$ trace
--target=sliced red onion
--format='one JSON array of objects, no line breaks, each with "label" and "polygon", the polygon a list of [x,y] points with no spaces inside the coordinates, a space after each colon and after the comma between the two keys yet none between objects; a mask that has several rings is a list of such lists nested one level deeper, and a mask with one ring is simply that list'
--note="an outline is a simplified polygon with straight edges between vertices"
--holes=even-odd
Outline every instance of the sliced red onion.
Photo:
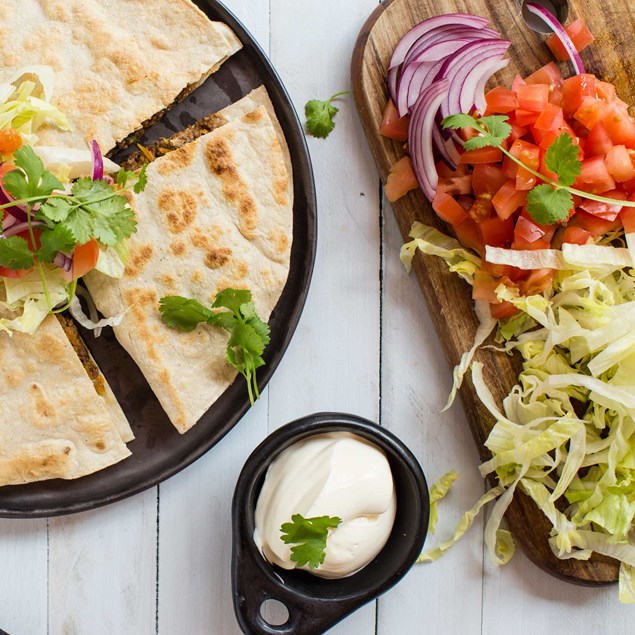
[{"label": "sliced red onion", "polygon": [[531,2],[525,4],[528,11],[542,20],[553,32],[563,45],[572,63],[576,74],[581,74],[585,73],[584,65],[578,52],[566,31],[562,25],[558,20],[549,10],[542,6]]},{"label": "sliced red onion", "polygon": [[6,214],[2,220],[2,230],[3,232],[17,222],[17,219],[11,215],[10,214]]},{"label": "sliced red onion", "polygon": [[62,252],[57,252],[57,253],[53,261],[54,264],[62,269],[67,272],[71,270],[73,262],[73,258],[67,255]]},{"label": "sliced red onion", "polygon": [[[3,208],[3,210],[14,217],[18,221],[23,222],[27,221],[27,212],[25,206],[17,205],[10,206],[12,207]],[[4,205],[13,202],[15,199],[3,188],[2,181],[0,178],[0,205]]]},{"label": "sliced red onion", "polygon": [[396,105],[400,116],[402,112],[406,114],[408,113],[418,98],[420,93],[431,84],[435,80],[444,61],[440,60],[433,63],[410,64],[402,73],[399,80]]},{"label": "sliced red onion", "polygon": [[93,161],[92,172],[92,179],[97,180],[102,179],[104,175],[104,167],[103,158],[98,142],[95,140],[91,140],[89,144],[92,152]]},{"label": "sliced red onion", "polygon": [[456,13],[447,15],[435,16],[416,25],[409,31],[404,36],[397,45],[390,61],[388,73],[388,84],[389,92],[394,103],[396,103],[397,82],[399,73],[399,67],[403,62],[411,47],[421,38],[434,29],[443,28],[450,28],[459,25],[467,27],[483,28],[488,24],[488,20],[480,16]]},{"label": "sliced red onion", "polygon": [[452,138],[446,139],[441,132],[442,128],[436,122],[432,130],[432,140],[434,149],[450,169],[455,170],[457,167],[460,160],[460,154],[454,141]]},{"label": "sliced red onion", "polygon": [[[4,231],[3,236],[6,238],[13,236],[28,229],[30,223],[26,222],[13,223],[9,228]],[[31,226],[36,227],[45,224],[41,221],[32,221]]]},{"label": "sliced red onion", "polygon": [[506,67],[509,63],[509,59],[504,59],[497,61],[493,61],[488,67],[483,69],[483,73],[477,82],[474,94],[475,94],[474,105],[475,109],[482,113],[484,112],[487,106],[485,98],[485,86],[488,80],[497,72]]},{"label": "sliced red onion", "polygon": [[409,126],[408,145],[414,172],[420,187],[427,198],[432,201],[435,195],[438,184],[438,175],[436,170],[432,147],[432,138],[436,114],[449,89],[449,83],[445,78],[432,84],[429,89],[422,93],[413,107]]}]

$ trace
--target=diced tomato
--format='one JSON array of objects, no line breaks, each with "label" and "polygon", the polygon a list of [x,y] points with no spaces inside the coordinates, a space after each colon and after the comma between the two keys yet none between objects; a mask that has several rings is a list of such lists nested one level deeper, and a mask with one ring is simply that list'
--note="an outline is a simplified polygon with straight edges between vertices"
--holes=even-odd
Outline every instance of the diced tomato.
[{"label": "diced tomato", "polygon": [[522,126],[518,124],[515,120],[510,120],[509,122],[512,128],[512,131],[509,138],[512,142],[517,139],[523,137],[527,132],[527,126]]},{"label": "diced tomato", "polygon": [[558,130],[563,126],[564,120],[562,108],[549,103],[545,107],[545,109],[541,112],[534,125],[536,129],[548,132],[546,131]]},{"label": "diced tomato", "polygon": [[615,181],[608,171],[604,157],[596,156],[583,160],[580,174],[577,178],[576,183],[580,189],[594,193],[599,194],[615,189]]},{"label": "diced tomato", "polygon": [[470,209],[474,202],[474,199],[470,197],[462,195],[459,195],[456,200],[459,205],[466,211]]},{"label": "diced tomato", "polygon": [[[537,170],[540,163],[540,148],[518,138],[512,145],[509,150],[510,154],[521,161],[524,165],[533,170]],[[529,190],[536,184],[537,178],[526,169],[514,163],[515,171],[516,189],[521,190]],[[507,174],[511,179],[512,168],[507,163]],[[510,159],[506,158],[511,163],[513,163]]]},{"label": "diced tomato", "polygon": [[618,183],[621,183],[635,178],[635,166],[633,163],[633,151],[628,150],[624,145],[616,145],[609,150],[606,155],[606,164],[608,172],[613,176]]},{"label": "diced tomato", "polygon": [[452,178],[469,174],[469,167],[466,165],[458,165],[456,170],[452,170],[444,161],[438,161],[435,166],[437,173],[440,178]]},{"label": "diced tomato", "polygon": [[446,178],[440,178],[439,180],[437,189],[456,196],[463,195],[468,195],[472,194],[472,175],[464,175],[462,176],[457,176]]},{"label": "diced tomato", "polygon": [[[593,42],[594,38],[583,19],[579,17],[564,28],[577,51],[581,51]],[[565,61],[570,58],[561,42],[554,33],[545,42],[552,52],[555,58],[559,61]]]},{"label": "diced tomato", "polygon": [[[618,203],[612,204],[588,199],[584,199],[579,206],[584,211],[609,221],[613,221],[618,215],[623,208],[623,206]],[[607,192],[603,195],[617,201],[626,200],[627,196],[626,193],[620,190],[615,190],[613,191]]]},{"label": "diced tomato", "polygon": [[524,79],[527,84],[545,84],[551,87],[555,87],[559,88],[562,87],[564,81],[561,73],[557,65],[553,62],[548,63]]},{"label": "diced tomato", "polygon": [[22,138],[19,132],[12,128],[0,131],[0,154],[11,154],[23,146]]},{"label": "diced tomato", "polygon": [[490,304],[490,313],[493,318],[498,320],[503,319],[514,316],[521,311],[509,301],[504,301],[498,304]]},{"label": "diced tomato", "polygon": [[598,98],[602,99],[608,103],[612,103],[617,100],[616,89],[614,85],[608,82],[604,82],[596,79],[596,93]]},{"label": "diced tomato", "polygon": [[631,233],[635,232],[635,208],[631,207],[624,207],[620,215],[621,217],[621,221],[623,225],[625,233]]},{"label": "diced tomato", "polygon": [[496,163],[502,160],[502,152],[499,148],[489,147],[485,147],[467,151],[462,154],[461,153],[460,162],[462,164]]},{"label": "diced tomato", "polygon": [[583,245],[588,243],[593,237],[591,233],[581,227],[571,226],[567,226],[564,230],[562,242],[567,243]]},{"label": "diced tomato", "polygon": [[602,123],[598,123],[591,128],[585,140],[584,145],[585,152],[588,156],[599,155],[606,155],[613,146],[611,139]]},{"label": "diced tomato", "polygon": [[527,243],[532,243],[537,240],[542,239],[545,234],[545,230],[531,219],[521,214],[517,219],[514,230],[514,242],[523,241]]},{"label": "diced tomato", "polygon": [[450,195],[440,190],[438,190],[432,203],[432,207],[440,218],[451,225],[458,225],[468,218],[465,211],[457,201]]},{"label": "diced tomato", "polygon": [[384,190],[385,194],[389,201],[394,202],[403,196],[408,192],[419,187],[416,177],[413,170],[410,158],[405,156],[393,165],[388,176]]},{"label": "diced tomato", "polygon": [[631,179],[631,180],[625,182],[621,184],[621,187],[629,194],[633,194],[635,191],[635,179]]},{"label": "diced tomato", "polygon": [[565,115],[570,115],[579,109],[584,97],[588,96],[595,97],[596,93],[596,79],[594,75],[590,74],[580,74],[564,80],[563,87],[563,101],[562,105]]},{"label": "diced tomato", "polygon": [[516,189],[515,179],[510,179],[503,185],[492,199],[492,203],[496,212],[499,217],[504,220],[508,218],[520,207],[525,205],[527,197],[527,191],[520,191]]},{"label": "diced tomato", "polygon": [[527,126],[534,123],[538,119],[539,113],[537,112],[526,110],[520,108],[515,111],[515,119],[517,124],[521,126]]},{"label": "diced tomato", "polygon": [[496,295],[496,290],[501,283],[501,280],[482,270],[479,270],[475,273],[472,288],[472,298],[475,300],[483,300],[493,304],[500,302]]},{"label": "diced tomato", "polygon": [[538,171],[539,172],[548,178],[553,179],[551,180],[557,181],[558,179],[557,174],[546,167],[545,160],[546,150],[541,151],[541,156],[540,165]]},{"label": "diced tomato", "polygon": [[514,268],[509,265],[495,264],[484,260],[480,268],[492,275],[498,277],[510,277]]},{"label": "diced tomato", "polygon": [[502,247],[511,243],[514,233],[514,222],[512,217],[502,220],[497,216],[483,220],[479,223],[481,234],[484,244],[498,247]]},{"label": "diced tomato", "polygon": [[499,164],[478,164],[474,166],[473,175],[473,189],[475,195],[488,194],[493,197],[500,188],[507,180]]},{"label": "diced tomato", "polygon": [[406,141],[408,137],[408,129],[409,119],[408,115],[400,118],[396,108],[391,99],[389,99],[385,109],[379,129],[380,134],[386,137],[402,142]]},{"label": "diced tomato", "polygon": [[519,105],[519,109],[539,113],[543,111],[548,103],[549,93],[549,86],[546,84],[528,84],[518,87],[517,94]]},{"label": "diced tomato", "polygon": [[622,218],[621,213],[614,221],[609,221],[585,212],[581,210],[578,210],[569,222],[569,226],[580,227],[588,231],[593,236],[599,236],[617,229],[621,226]]},{"label": "diced tomato", "polygon": [[99,255],[99,246],[96,239],[92,238],[87,243],[80,245],[76,245],[73,254],[73,263],[70,272],[64,272],[64,278],[68,281],[81,277],[93,269],[97,262]]},{"label": "diced tomato", "polygon": [[517,95],[518,89],[521,86],[526,85],[526,81],[519,75],[516,75],[513,81],[511,89],[512,92]]},{"label": "diced tomato", "polygon": [[589,130],[605,118],[607,106],[606,103],[591,96],[587,96],[582,99],[580,107],[575,112],[573,116],[577,121],[585,126]]},{"label": "diced tomato", "polygon": [[515,94],[510,90],[503,87],[495,87],[486,94],[485,97],[487,107],[484,114],[487,115],[498,113],[505,114],[509,113],[518,108],[518,101]]},{"label": "diced tomato", "polygon": [[453,227],[458,240],[466,247],[470,248],[482,255],[484,252],[484,246],[480,231],[479,226],[474,220],[468,217],[462,222],[454,226]]},{"label": "diced tomato", "polygon": [[512,249],[521,250],[528,250],[549,249],[551,245],[550,241],[542,238],[537,239],[531,242],[526,241],[521,238],[516,238],[516,236],[511,246]]},{"label": "diced tomato", "polygon": [[521,295],[528,296],[541,293],[551,285],[556,272],[554,269],[542,268],[531,271],[531,272],[527,278],[521,285]]},{"label": "diced tomato", "polygon": [[604,118],[602,120],[603,125],[614,144],[623,144],[630,148],[635,148],[635,123],[626,110],[615,103],[607,105]]}]

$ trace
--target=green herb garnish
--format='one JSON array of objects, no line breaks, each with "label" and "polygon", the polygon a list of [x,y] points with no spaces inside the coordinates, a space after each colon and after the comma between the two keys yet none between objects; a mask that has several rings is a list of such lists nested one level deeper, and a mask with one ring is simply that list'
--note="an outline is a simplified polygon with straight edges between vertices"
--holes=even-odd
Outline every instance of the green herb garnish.
[{"label": "green herb garnish", "polygon": [[332,517],[326,516],[306,518],[299,514],[293,514],[290,522],[282,524],[280,528],[282,541],[286,544],[295,544],[291,549],[291,560],[301,566],[308,564],[310,569],[317,569],[324,561],[326,554],[326,545],[329,529],[338,527],[342,521],[340,517]]},{"label": "green herb garnish", "polygon": [[465,142],[465,150],[471,150],[484,147],[498,147],[507,157],[545,183],[536,186],[527,193],[527,212],[538,224],[546,225],[567,219],[574,204],[572,194],[595,201],[623,206],[635,207],[635,201],[625,201],[613,199],[576,189],[571,187],[580,173],[582,165],[578,157],[578,149],[569,133],[561,133],[548,148],[545,155],[545,167],[557,175],[556,181],[534,170],[515,157],[502,146],[502,142],[510,136],[512,129],[504,115],[496,115],[478,118],[466,114],[450,115],[443,120],[443,127],[456,129],[466,127],[476,129],[479,134]]},{"label": "green herb garnish", "polygon": [[315,99],[308,101],[305,106],[306,126],[308,132],[313,136],[319,138],[326,138],[335,127],[334,118],[339,109],[331,104],[332,101],[341,96],[348,94],[348,91],[343,91],[335,94],[326,101],[315,100]]},{"label": "green herb garnish", "polygon": [[210,310],[196,300],[177,296],[166,296],[161,298],[159,306],[163,322],[171,327],[186,331],[193,331],[199,323],[206,323],[226,330],[231,334],[227,345],[226,358],[229,364],[245,377],[251,405],[260,397],[256,377],[256,370],[265,364],[262,355],[265,347],[270,341],[270,328],[257,315],[250,291],[227,288],[217,294],[211,309],[227,309],[218,311]]}]

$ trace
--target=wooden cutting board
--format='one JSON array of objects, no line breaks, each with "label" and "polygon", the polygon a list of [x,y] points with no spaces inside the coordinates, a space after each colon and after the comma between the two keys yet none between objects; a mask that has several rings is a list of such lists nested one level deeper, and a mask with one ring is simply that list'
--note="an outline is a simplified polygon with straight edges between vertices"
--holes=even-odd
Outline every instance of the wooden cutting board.
[{"label": "wooden cutting board", "polygon": [[[352,79],[355,101],[372,153],[384,184],[391,166],[403,155],[403,145],[379,135],[378,128],[387,99],[386,76],[387,65],[397,42],[413,26],[426,18],[444,13],[463,12],[489,17],[495,29],[513,42],[507,54],[511,60],[508,67],[496,75],[493,81],[496,85],[510,86],[516,73],[525,76],[553,59],[542,36],[528,29],[522,17],[520,0],[384,0],[367,20],[360,33],[354,49],[352,64]],[[581,54],[587,70],[616,85],[619,97],[630,103],[635,103],[635,68],[632,42],[635,31],[635,13],[629,0],[606,0],[602,2],[569,0],[569,20],[583,16],[597,40]],[[471,343],[477,327],[468,285],[451,273],[442,259],[418,254],[414,262],[414,270],[450,364],[454,366]],[[618,579],[618,562],[595,554],[589,561],[561,560],[553,555],[547,541],[551,524],[528,497],[519,491],[507,512],[506,517],[517,544],[534,563],[554,576],[579,584],[598,585],[614,582]],[[483,363],[486,379],[499,403],[515,383],[520,370],[520,359],[481,349],[475,359]],[[491,458],[483,444],[495,422],[481,403],[468,375],[460,392],[481,460]],[[410,193],[392,205],[402,235],[406,241],[413,221],[417,220],[447,231],[419,190]],[[565,77],[573,73],[568,62],[559,65]]]}]

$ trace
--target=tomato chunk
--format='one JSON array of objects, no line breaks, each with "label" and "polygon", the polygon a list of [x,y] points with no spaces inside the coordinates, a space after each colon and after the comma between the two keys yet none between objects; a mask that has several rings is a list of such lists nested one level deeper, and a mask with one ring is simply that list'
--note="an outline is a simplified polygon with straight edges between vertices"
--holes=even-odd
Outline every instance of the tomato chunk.
[{"label": "tomato chunk", "polygon": [[562,106],[565,113],[570,115],[580,108],[583,98],[587,96],[595,97],[596,93],[596,79],[594,75],[590,74],[581,74],[564,80],[563,87],[563,101]]},{"label": "tomato chunk", "polygon": [[606,153],[606,164],[608,172],[613,176],[618,183],[622,183],[635,178],[635,166],[633,163],[633,151],[628,150],[625,145],[615,145]]},{"label": "tomato chunk", "polygon": [[485,147],[472,150],[466,151],[460,156],[460,163],[463,164],[494,163],[502,160],[502,152],[499,148],[489,147]]},{"label": "tomato chunk", "polygon": [[432,206],[439,218],[452,225],[457,225],[466,220],[467,216],[466,212],[456,200],[451,196],[442,191],[438,190],[433,200]]},{"label": "tomato chunk", "polygon": [[504,220],[508,218],[520,207],[525,205],[527,197],[527,191],[521,190],[517,190],[515,179],[510,179],[504,184],[492,199],[492,203],[496,212],[499,217]]},{"label": "tomato chunk", "polygon": [[591,233],[581,227],[569,226],[564,229],[563,239],[563,243],[567,243],[583,245],[588,243],[594,237]]},{"label": "tomato chunk", "polygon": [[408,192],[418,187],[418,183],[415,175],[413,171],[410,158],[406,156],[395,163],[392,167],[388,176],[384,190],[385,194],[389,201],[394,202],[403,196]]},{"label": "tomato chunk", "polygon": [[0,154],[11,154],[23,146],[22,138],[19,132],[12,128],[0,131]]},{"label": "tomato chunk", "polygon": [[549,86],[545,84],[528,84],[518,87],[517,94],[519,105],[519,109],[539,113],[543,111],[547,105],[549,96]]},{"label": "tomato chunk", "polygon": [[84,244],[76,246],[73,253],[73,262],[70,272],[64,272],[64,278],[69,281],[81,277],[93,269],[97,262],[99,255],[99,245],[95,239],[91,237],[91,240]]},{"label": "tomato chunk", "polygon": [[[594,37],[582,18],[578,18],[565,27],[565,30],[577,51],[581,51],[594,41]],[[552,52],[555,58],[559,61],[565,61],[570,58],[561,42],[554,33],[545,42]]]},{"label": "tomato chunk", "polygon": [[506,114],[511,112],[517,108],[519,104],[515,94],[510,90],[503,87],[495,87],[486,94],[485,98],[487,105],[484,115],[496,114],[494,113]]},{"label": "tomato chunk", "polygon": [[482,220],[479,225],[484,244],[493,246],[502,247],[511,243],[514,233],[514,224],[512,216],[504,220],[496,216]]},{"label": "tomato chunk", "polygon": [[379,129],[380,134],[384,136],[398,141],[405,142],[408,137],[408,130],[409,116],[399,117],[397,110],[391,99],[389,99],[385,109]]}]

